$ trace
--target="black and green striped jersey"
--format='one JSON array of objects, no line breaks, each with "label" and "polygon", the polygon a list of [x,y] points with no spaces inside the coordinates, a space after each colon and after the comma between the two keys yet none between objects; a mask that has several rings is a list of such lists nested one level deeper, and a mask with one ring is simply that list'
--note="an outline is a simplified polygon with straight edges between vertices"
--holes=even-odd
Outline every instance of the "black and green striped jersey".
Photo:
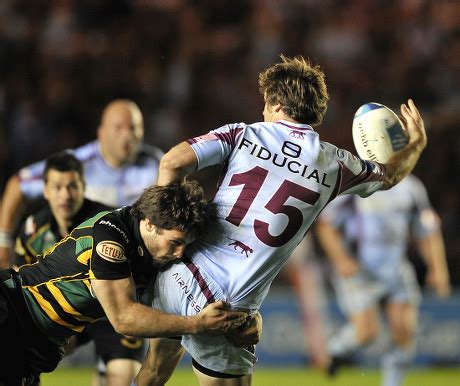
[{"label": "black and green striped jersey", "polygon": [[[28,216],[24,223],[21,227],[17,236],[15,246],[15,264],[18,266],[33,263],[37,261],[37,257],[43,255],[51,249],[53,245],[63,238],[59,231],[58,225],[49,206],[47,205],[36,213]],[[98,202],[85,199],[80,209],[73,218],[69,230],[74,228],[83,221],[102,211],[114,209]]]},{"label": "black and green striped jersey", "polygon": [[115,280],[132,276],[137,287],[140,291],[155,274],[156,270],[153,260],[141,238],[139,230],[139,220],[129,213],[130,207],[125,207],[111,212],[102,212],[78,225],[70,234],[51,248],[38,262],[21,266],[19,272],[23,282],[23,289],[27,304],[36,323],[44,333],[55,338],[65,338],[83,331],[85,325],[94,322],[105,315],[101,305],[92,293],[90,279]]}]

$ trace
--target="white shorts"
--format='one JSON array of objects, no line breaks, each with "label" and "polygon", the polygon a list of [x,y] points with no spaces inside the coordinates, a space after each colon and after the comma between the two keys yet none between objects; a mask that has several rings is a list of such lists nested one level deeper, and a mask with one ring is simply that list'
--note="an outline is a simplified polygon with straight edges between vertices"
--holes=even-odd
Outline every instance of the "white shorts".
[{"label": "white shorts", "polygon": [[[190,261],[185,259],[183,263],[174,264],[166,270],[159,273],[154,284],[152,307],[169,313],[187,316],[195,315],[209,303],[219,300],[225,300],[222,289],[211,279],[198,271],[197,267]],[[234,347],[222,336],[198,335],[183,335],[182,344],[196,362],[206,368],[217,372],[236,375],[252,374],[256,360],[256,356],[248,350]]]},{"label": "white shorts", "polygon": [[386,299],[389,303],[406,303],[418,306],[421,300],[421,296],[419,286],[413,268],[409,262],[403,262],[396,268],[390,272],[373,272],[363,269],[354,276],[346,278],[335,276],[333,282],[339,305],[345,314],[352,315],[366,310],[376,306],[382,299]]}]

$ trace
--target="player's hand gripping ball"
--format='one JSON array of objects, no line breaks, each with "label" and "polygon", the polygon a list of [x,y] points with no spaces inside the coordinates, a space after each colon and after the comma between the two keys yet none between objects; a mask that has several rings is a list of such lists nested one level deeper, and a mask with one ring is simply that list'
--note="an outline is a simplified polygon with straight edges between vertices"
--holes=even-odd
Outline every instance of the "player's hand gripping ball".
[{"label": "player's hand gripping ball", "polygon": [[372,102],[373,103],[367,103],[358,108],[353,119],[352,134],[355,147],[358,154],[361,158],[382,163],[386,163],[392,155],[394,153],[404,148],[408,142],[402,123],[396,114],[389,108],[381,104]]}]

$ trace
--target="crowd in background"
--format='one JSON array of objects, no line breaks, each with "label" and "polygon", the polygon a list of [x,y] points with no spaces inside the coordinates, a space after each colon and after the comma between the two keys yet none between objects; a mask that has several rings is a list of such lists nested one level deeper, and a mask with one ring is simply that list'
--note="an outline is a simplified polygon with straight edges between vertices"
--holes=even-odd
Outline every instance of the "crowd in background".
[{"label": "crowd in background", "polygon": [[442,217],[449,266],[453,282],[460,285],[460,239],[456,236],[460,225],[460,136],[457,131],[460,126],[460,2],[447,0],[103,0],[1,0],[0,5],[0,140],[0,188],[4,186],[7,178],[22,166],[44,157],[50,152],[80,145],[94,138],[101,109],[109,100],[122,97],[133,99],[142,109],[146,122],[146,141],[166,150],[179,141],[229,122],[254,122],[262,119],[263,102],[258,93],[257,74],[284,54],[290,56],[301,54],[320,64],[326,74],[331,96],[329,108],[323,125],[318,129],[323,139],[352,150],[351,127],[354,112],[362,104],[370,101],[381,102],[399,112],[399,104],[411,97],[421,109],[428,131],[429,145],[414,173],[427,185],[432,203]]}]

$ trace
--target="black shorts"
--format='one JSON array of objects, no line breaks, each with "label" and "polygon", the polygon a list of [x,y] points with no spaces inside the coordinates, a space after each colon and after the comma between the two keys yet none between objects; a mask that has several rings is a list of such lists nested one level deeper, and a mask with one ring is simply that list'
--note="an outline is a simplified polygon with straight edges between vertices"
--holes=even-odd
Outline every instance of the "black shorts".
[{"label": "black shorts", "polygon": [[101,358],[106,365],[110,360],[117,359],[130,359],[142,362],[144,358],[146,349],[145,343],[145,339],[128,337],[118,334],[114,329],[108,320],[105,318],[85,327],[85,330],[77,336],[77,344],[81,345],[93,340],[95,342],[96,352],[97,356]]},{"label": "black shorts", "polygon": [[0,381],[13,385],[23,378],[33,378],[43,372],[50,372],[54,370],[64,355],[64,347],[53,342],[38,329],[27,307],[22,290],[19,276],[13,270],[2,270],[0,274],[0,354],[2,358],[1,362]]}]

